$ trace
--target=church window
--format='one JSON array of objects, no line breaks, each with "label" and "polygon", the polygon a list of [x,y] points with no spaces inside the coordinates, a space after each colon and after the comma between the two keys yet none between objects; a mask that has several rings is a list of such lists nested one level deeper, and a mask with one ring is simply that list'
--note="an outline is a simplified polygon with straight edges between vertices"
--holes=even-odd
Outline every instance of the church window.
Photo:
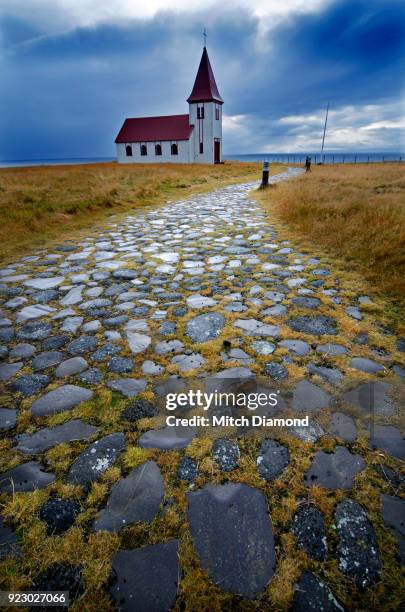
[{"label": "church window", "polygon": [[203,142],[200,142],[199,145],[199,151],[201,155],[204,151],[203,146]]},{"label": "church window", "polygon": [[161,156],[162,154],[162,147],[160,143],[159,143],[155,145],[155,155],[157,156]]},{"label": "church window", "polygon": [[172,143],[171,146],[171,155],[178,155],[178,147],[177,143]]},{"label": "church window", "polygon": [[142,144],[140,147],[140,152],[141,156],[147,156],[147,148],[146,144]]},{"label": "church window", "polygon": [[215,107],[215,119],[218,120],[220,119],[220,109],[218,104],[216,104]]},{"label": "church window", "polygon": [[130,157],[131,155],[132,157],[132,146],[130,145],[126,145],[125,149],[126,151],[126,156]]},{"label": "church window", "polygon": [[197,118],[200,119],[204,119],[204,106],[198,106],[197,109]]}]

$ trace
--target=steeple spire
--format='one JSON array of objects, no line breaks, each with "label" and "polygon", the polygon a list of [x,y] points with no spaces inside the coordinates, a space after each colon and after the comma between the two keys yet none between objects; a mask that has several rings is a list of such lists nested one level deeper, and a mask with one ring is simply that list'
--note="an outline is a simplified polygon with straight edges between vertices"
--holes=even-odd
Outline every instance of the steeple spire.
[{"label": "steeple spire", "polygon": [[192,92],[187,100],[188,103],[195,102],[205,102],[214,101],[222,105],[223,101],[218,90],[212,68],[209,59],[205,45],[203,51]]}]

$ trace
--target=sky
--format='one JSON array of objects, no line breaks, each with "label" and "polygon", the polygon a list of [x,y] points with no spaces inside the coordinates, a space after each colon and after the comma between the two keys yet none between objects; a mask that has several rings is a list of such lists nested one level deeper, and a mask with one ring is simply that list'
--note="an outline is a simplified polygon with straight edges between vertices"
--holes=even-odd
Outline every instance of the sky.
[{"label": "sky", "polygon": [[330,106],[325,152],[405,151],[405,2],[401,0],[89,0],[0,0],[0,159],[9,160],[115,156],[114,139],[124,119],[130,117],[188,113],[187,98],[191,91],[202,52],[204,26],[207,31],[207,47],[220,93],[223,99],[223,154],[315,152],[320,150],[326,104]]}]

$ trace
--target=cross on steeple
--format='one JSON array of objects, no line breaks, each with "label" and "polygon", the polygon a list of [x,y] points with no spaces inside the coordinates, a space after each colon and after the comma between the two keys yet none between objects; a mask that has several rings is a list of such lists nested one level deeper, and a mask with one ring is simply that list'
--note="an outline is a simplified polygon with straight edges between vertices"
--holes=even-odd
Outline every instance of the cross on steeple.
[{"label": "cross on steeple", "polygon": [[207,36],[206,29],[204,26],[203,35],[204,43],[204,47],[206,47],[206,40]]}]

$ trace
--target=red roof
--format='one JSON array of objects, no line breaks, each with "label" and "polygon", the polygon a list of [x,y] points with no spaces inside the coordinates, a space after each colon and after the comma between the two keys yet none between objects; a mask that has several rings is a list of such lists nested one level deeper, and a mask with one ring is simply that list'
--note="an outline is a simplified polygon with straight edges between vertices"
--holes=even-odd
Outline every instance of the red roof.
[{"label": "red roof", "polygon": [[186,102],[202,102],[215,101],[222,104],[223,102],[218,90],[206,48],[204,47],[200,63],[195,81],[192,92]]},{"label": "red roof", "polygon": [[120,130],[115,141],[117,143],[143,142],[158,141],[169,141],[188,140],[193,129],[189,122],[189,114],[182,115],[162,116],[138,118],[127,118]]}]

